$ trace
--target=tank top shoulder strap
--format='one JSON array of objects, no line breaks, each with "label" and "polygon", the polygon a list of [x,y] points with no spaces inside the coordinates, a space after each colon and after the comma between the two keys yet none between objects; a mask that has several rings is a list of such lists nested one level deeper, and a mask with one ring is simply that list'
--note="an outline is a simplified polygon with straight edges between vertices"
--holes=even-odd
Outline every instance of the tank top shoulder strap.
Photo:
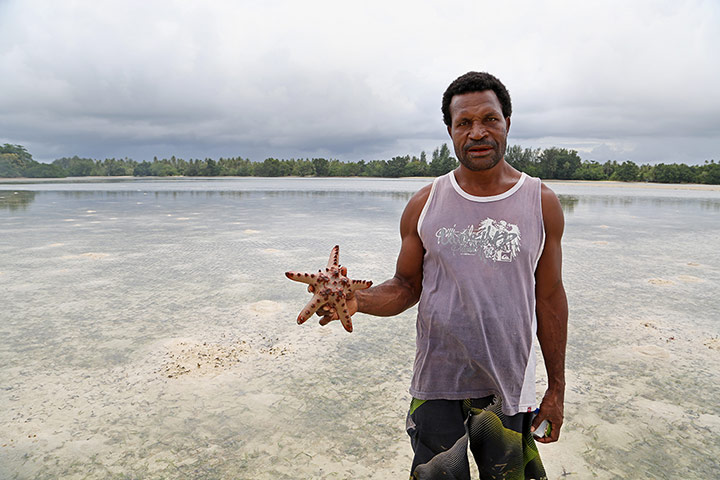
[{"label": "tank top shoulder strap", "polygon": [[439,190],[443,190],[450,186],[450,175],[454,175],[452,171],[444,175],[434,178],[430,192],[418,219],[417,228],[418,235],[420,234],[423,221],[432,204],[437,197],[437,193]]}]

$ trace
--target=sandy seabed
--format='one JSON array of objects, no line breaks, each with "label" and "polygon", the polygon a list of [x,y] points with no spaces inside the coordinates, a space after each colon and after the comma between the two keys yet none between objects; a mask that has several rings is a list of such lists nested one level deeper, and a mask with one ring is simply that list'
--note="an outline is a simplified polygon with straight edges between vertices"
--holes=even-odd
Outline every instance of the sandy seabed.
[{"label": "sandy seabed", "polygon": [[[273,334],[218,327],[191,329],[181,337],[166,338],[147,345],[119,367],[68,368],[60,361],[41,367],[28,364],[5,372],[0,457],[2,478],[405,478],[412,453],[402,428],[409,399],[410,350],[405,348],[403,365],[381,364],[401,356],[398,352],[382,356],[378,338],[398,333],[390,326],[365,317],[356,321],[356,332],[348,336],[339,325],[268,328]],[[551,478],[667,478],[661,474],[639,473],[685,462],[690,472],[698,470],[684,454],[686,448],[718,449],[716,433],[720,427],[717,406],[675,396],[675,384],[662,396],[663,387],[690,370],[705,382],[705,387],[717,391],[720,362],[720,338],[675,326],[667,317],[620,318],[604,332],[605,346],[589,351],[588,364],[568,368],[567,419],[561,443],[539,447]],[[263,300],[238,310],[256,326],[292,322],[296,305]],[[672,281],[646,280],[653,288],[672,288],[686,277],[679,275]],[[411,324],[411,312],[391,321]],[[624,453],[636,451],[638,444],[645,446],[642,454]],[[398,349],[396,339],[387,346]],[[537,391],[544,387],[542,374]]]},{"label": "sandy seabed", "polygon": [[[323,328],[311,322],[298,327],[293,320],[308,298],[303,286],[286,280],[283,271],[324,266],[332,243],[341,243],[341,261],[349,267],[351,277],[380,281],[390,275],[397,251],[397,218],[407,198],[361,196],[363,218],[330,217],[339,232],[329,243],[303,228],[312,219],[302,207],[327,197],[251,195],[207,200],[142,194],[104,195],[74,194],[65,196],[36,195],[31,213],[0,213],[0,229],[13,233],[0,246],[0,289],[3,293],[0,325],[0,479],[356,479],[407,478],[412,453],[404,430],[414,349],[414,309],[390,320],[357,315],[351,335],[338,324]],[[565,280],[570,306],[566,414],[560,443],[539,446],[550,479],[715,479],[720,468],[720,330],[715,313],[720,312],[719,202],[706,200],[698,211],[692,200],[617,202],[579,197],[566,213]],[[538,396],[544,389],[543,364],[539,361]]]},{"label": "sandy seabed", "polygon": [[[325,352],[336,348],[344,332],[316,327],[277,338],[258,332],[240,335],[231,329],[212,328],[154,342],[135,354],[132,362],[112,368],[65,368],[60,362],[40,371],[30,365],[5,373],[13,381],[3,386],[7,407],[2,416],[3,432],[0,441],[0,475],[7,478],[397,478],[407,467],[408,448],[398,428],[407,399],[405,381],[382,381],[363,387],[363,391],[343,391],[352,387],[340,368],[326,363],[335,359]],[[249,306],[260,308],[253,321],[272,325],[280,314],[291,315],[281,304],[266,301]],[[370,415],[364,409],[380,409]],[[380,455],[367,455],[378,448]]]}]

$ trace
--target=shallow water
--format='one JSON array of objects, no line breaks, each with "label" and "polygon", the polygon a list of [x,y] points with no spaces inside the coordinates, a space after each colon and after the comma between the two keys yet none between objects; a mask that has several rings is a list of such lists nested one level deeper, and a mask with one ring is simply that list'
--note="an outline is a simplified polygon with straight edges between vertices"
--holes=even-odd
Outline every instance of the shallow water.
[{"label": "shallow water", "polygon": [[[308,297],[302,285],[286,280],[284,270],[320,268],[336,243],[351,277],[381,281],[392,275],[399,245],[398,220],[410,195],[429,181],[425,179],[251,179],[247,178],[15,183],[0,185],[0,478],[405,478],[412,453],[403,431],[414,348],[414,309],[389,320],[357,315],[354,334],[348,334],[339,326],[295,325],[294,318]],[[565,209],[564,273],[571,314],[568,353],[567,417],[561,442],[539,448],[552,478],[712,478],[720,468],[720,326],[716,312],[720,311],[720,191],[687,187],[551,182]]]}]

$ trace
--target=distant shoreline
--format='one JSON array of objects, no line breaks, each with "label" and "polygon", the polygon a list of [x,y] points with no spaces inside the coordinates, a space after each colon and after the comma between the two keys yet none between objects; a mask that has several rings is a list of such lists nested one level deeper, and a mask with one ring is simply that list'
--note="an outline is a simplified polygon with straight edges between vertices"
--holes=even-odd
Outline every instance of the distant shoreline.
[{"label": "distant shoreline", "polygon": [[[187,176],[86,176],[81,177],[45,178],[16,177],[12,178],[0,177],[0,184],[7,184],[64,183],[91,183],[96,181],[109,182],[142,181],[152,180],[171,181],[179,179],[202,180],[256,179],[264,178],[273,180],[310,178],[317,179],[354,179],[382,178],[386,180],[425,179],[430,183],[436,177],[400,177],[396,178],[376,177],[314,177],[302,177],[294,176],[272,177],[238,176],[215,176],[209,177]],[[605,187],[683,190],[720,191],[720,185],[708,184],[675,184],[651,182],[623,182],[607,180],[566,180],[548,179],[542,181],[550,186],[554,185],[591,185]]]},{"label": "distant shoreline", "polygon": [[720,185],[708,184],[674,184],[651,182],[622,182],[607,180],[555,180],[551,179],[542,181],[550,186],[553,184],[568,185],[586,185],[590,184],[596,186],[627,188],[669,189],[683,190],[720,191]]}]

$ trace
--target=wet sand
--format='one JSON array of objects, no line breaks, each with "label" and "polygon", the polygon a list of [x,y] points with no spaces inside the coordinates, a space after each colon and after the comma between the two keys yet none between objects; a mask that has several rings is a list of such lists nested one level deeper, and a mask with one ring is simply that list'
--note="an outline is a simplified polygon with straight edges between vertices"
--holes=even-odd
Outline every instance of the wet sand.
[{"label": "wet sand", "polygon": [[[39,193],[29,211],[0,214],[0,228],[13,234],[0,247],[0,288],[10,299],[0,312],[0,478],[179,478],[406,478],[412,452],[404,430],[414,349],[414,309],[390,320],[357,315],[352,335],[337,324],[322,328],[311,322],[298,327],[293,320],[308,298],[304,286],[285,279],[283,271],[324,266],[331,244],[341,243],[341,258],[353,278],[383,279],[391,275],[397,250],[397,221],[405,198],[359,195],[328,215],[337,232],[328,240],[307,229],[307,207],[318,200],[312,197],[257,194],[226,198],[145,195],[140,192],[126,197]],[[662,205],[583,203],[582,196],[574,212],[566,212],[565,279],[571,311],[567,366],[566,421],[559,444],[539,445],[550,478],[712,478],[719,469],[720,328],[717,321],[720,262],[716,247],[719,230],[713,206],[695,208],[692,200]],[[367,218],[348,218],[343,212],[359,204]],[[543,362],[539,364],[538,396],[543,392]]]}]

